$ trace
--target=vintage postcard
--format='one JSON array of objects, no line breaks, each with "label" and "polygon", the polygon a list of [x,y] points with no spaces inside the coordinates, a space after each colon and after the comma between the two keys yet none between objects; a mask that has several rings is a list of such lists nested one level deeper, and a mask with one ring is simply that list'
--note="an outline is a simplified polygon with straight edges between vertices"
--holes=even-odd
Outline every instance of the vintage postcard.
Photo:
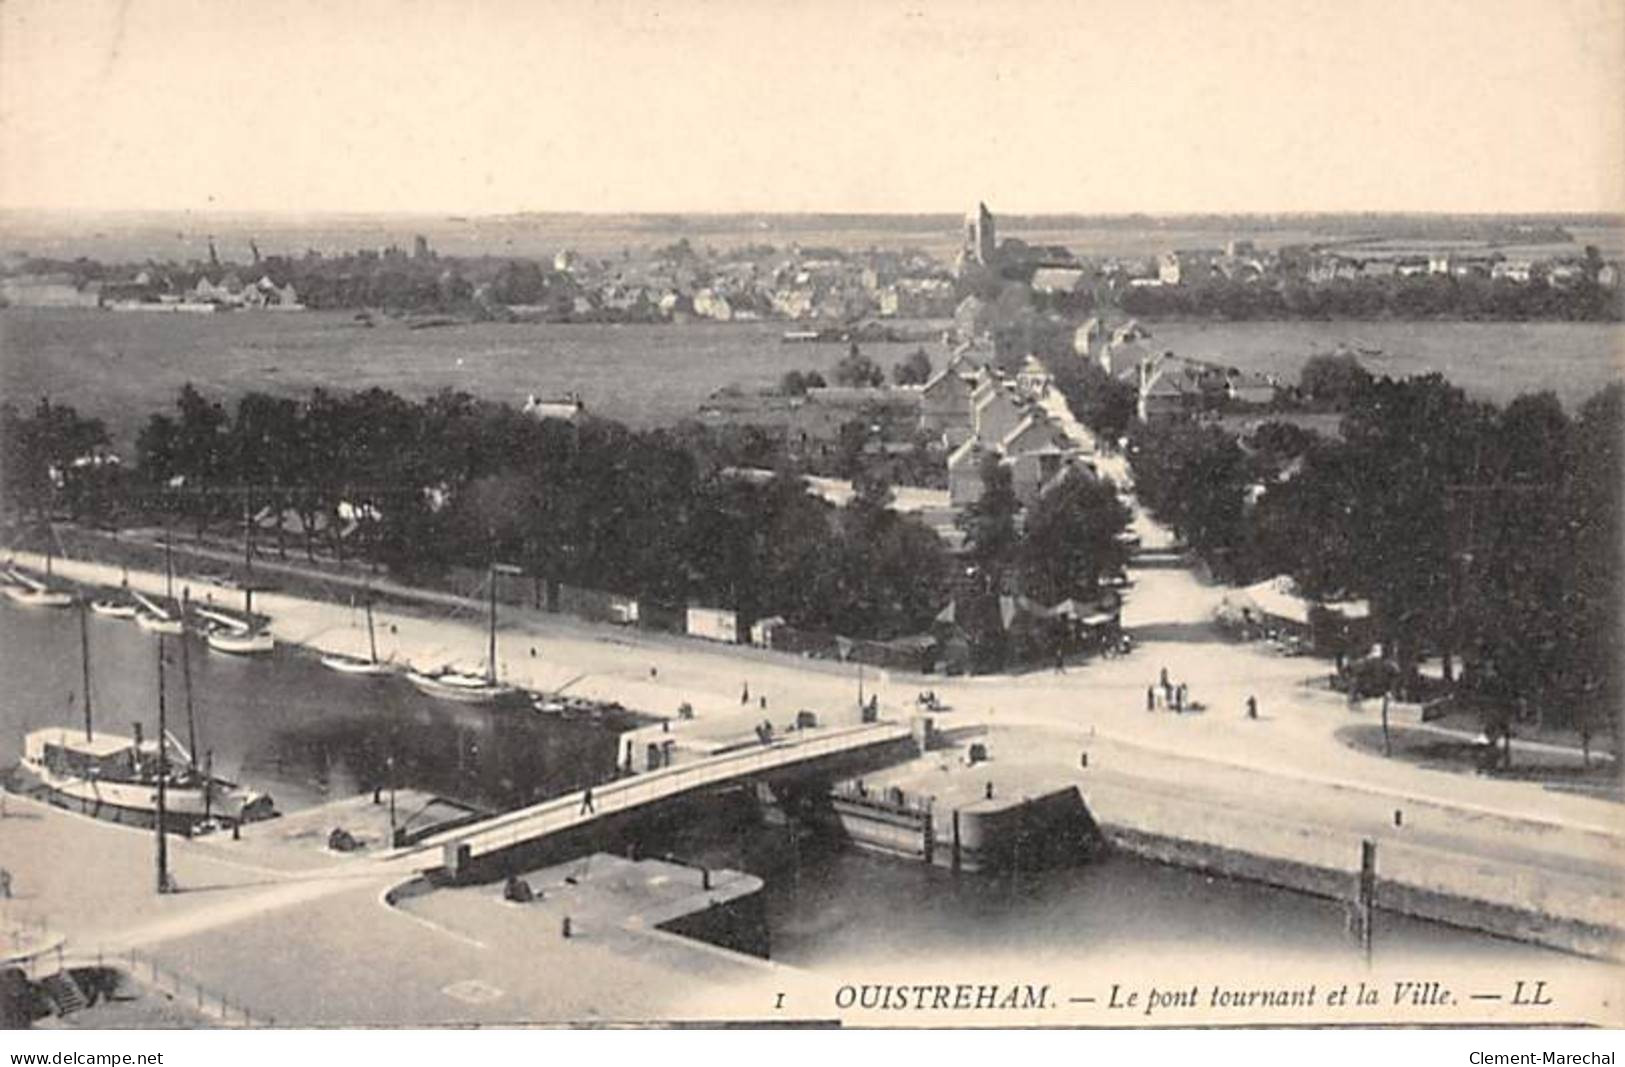
[{"label": "vintage postcard", "polygon": [[1308,4],[1285,0],[746,2],[7,0],[0,13],[0,1013],[6,1026],[64,1035],[87,1030],[749,1025],[877,1028],[1572,1027],[1625,1025],[1625,825],[1621,775],[1622,447],[1625,443],[1625,4],[1611,0]]}]

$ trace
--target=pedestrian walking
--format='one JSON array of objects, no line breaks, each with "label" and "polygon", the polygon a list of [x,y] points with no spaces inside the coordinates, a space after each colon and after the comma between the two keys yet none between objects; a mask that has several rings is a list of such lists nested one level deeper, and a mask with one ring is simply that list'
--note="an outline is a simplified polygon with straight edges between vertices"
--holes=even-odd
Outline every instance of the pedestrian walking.
[{"label": "pedestrian walking", "polygon": [[1055,672],[1059,674],[1065,672],[1065,662],[1064,653],[1058,649],[1055,654]]},{"label": "pedestrian walking", "polygon": [[750,701],[750,694],[748,682],[743,684],[741,699],[741,705],[747,705]]},{"label": "pedestrian walking", "polygon": [[759,706],[764,711],[767,707],[767,699],[765,695],[761,695],[759,698]]},{"label": "pedestrian walking", "polygon": [[584,790],[579,814],[583,815],[595,812],[592,790],[590,786]]},{"label": "pedestrian walking", "polygon": [[1166,690],[1170,687],[1170,680],[1167,668],[1165,666],[1160,669],[1159,682],[1160,686]]},{"label": "pedestrian walking", "polygon": [[0,899],[12,899],[12,876],[10,871],[4,868],[0,868]]},{"label": "pedestrian walking", "polygon": [[985,786],[985,799],[992,800],[993,798],[994,787],[992,782],[988,781]]},{"label": "pedestrian walking", "polygon": [[1155,686],[1148,686],[1146,693],[1146,710],[1149,712],[1155,712],[1156,703]]},{"label": "pedestrian walking", "polygon": [[1246,702],[1247,717],[1252,720],[1256,720],[1258,716],[1257,713],[1257,701],[1255,695],[1248,695]]},{"label": "pedestrian walking", "polygon": [[1175,696],[1175,707],[1176,711],[1182,712],[1186,707],[1188,695],[1188,687],[1185,683],[1181,683],[1176,687]]}]

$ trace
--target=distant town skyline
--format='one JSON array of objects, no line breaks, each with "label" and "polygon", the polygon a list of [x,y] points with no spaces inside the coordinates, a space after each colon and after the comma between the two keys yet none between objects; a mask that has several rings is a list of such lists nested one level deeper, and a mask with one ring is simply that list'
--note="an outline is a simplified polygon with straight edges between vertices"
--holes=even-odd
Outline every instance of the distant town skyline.
[{"label": "distant town skyline", "polygon": [[984,199],[1001,215],[1278,214],[1323,212],[1598,213],[1625,209],[1625,5],[1616,0],[1307,3],[1302,0],[1026,2],[992,11],[963,2],[794,4],[691,0],[674,6],[360,1],[343,5],[177,0],[63,5],[14,0],[0,9],[0,209],[322,214],[687,213],[959,214]]}]

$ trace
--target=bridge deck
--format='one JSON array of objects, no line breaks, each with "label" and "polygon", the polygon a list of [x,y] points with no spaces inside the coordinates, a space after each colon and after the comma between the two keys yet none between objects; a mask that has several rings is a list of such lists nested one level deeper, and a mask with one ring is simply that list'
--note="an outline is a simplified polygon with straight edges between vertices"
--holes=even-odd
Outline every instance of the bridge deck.
[{"label": "bridge deck", "polygon": [[907,724],[879,723],[837,729],[796,731],[763,745],[755,745],[591,788],[591,805],[587,805],[585,791],[568,794],[467,827],[428,837],[411,851],[442,847],[449,858],[465,845],[469,858],[525,844],[595,821],[601,817],[656,803],[699,788],[710,787],[829,756],[856,752],[870,747],[898,742],[912,736]]}]

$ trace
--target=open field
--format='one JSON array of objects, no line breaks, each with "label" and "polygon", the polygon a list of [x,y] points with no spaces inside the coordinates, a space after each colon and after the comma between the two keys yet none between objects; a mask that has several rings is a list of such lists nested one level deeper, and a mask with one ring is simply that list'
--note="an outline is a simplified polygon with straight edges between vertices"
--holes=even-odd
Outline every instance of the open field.
[{"label": "open field", "polygon": [[[347,313],[235,313],[212,316],[129,314],[69,309],[0,310],[0,395],[26,404],[46,395],[107,422],[120,448],[127,448],[148,414],[169,408],[179,387],[189,380],[209,395],[230,400],[251,389],[301,396],[316,386],[339,390],[379,386],[416,398],[450,387],[494,400],[522,403],[527,393],[580,392],[590,411],[644,426],[690,418],[706,395],[731,383],[751,390],[773,385],[786,370],[816,368],[827,372],[845,352],[843,345],[780,344],[781,323],[635,325],[476,324],[417,330],[391,322],[363,329]],[[1151,322],[1156,346],[1295,379],[1305,358],[1341,343],[1376,352],[1360,356],[1374,373],[1405,375],[1437,370],[1476,395],[1503,402],[1522,392],[1552,388],[1570,407],[1625,373],[1625,330],[1616,325],[1567,323]],[[865,352],[887,368],[917,346],[910,344],[863,345]],[[927,346],[937,367],[946,359],[940,346]]]},{"label": "open field", "polygon": [[1608,383],[1625,380],[1625,326],[1604,323],[1430,322],[1355,321],[1223,322],[1149,322],[1155,348],[1280,376],[1294,383],[1307,356],[1346,345],[1358,350],[1358,358],[1374,374],[1400,377],[1436,371],[1477,397],[1503,403],[1522,393],[1551,389],[1570,410]]},{"label": "open field", "polygon": [[[595,256],[643,253],[683,238],[721,250],[755,244],[923,249],[948,259],[960,248],[962,216],[954,213],[895,215],[740,214],[639,215],[544,213],[504,216],[380,215],[255,216],[121,213],[76,216],[0,211],[0,253],[123,261],[206,260],[211,235],[222,257],[247,263],[250,238],[266,253],[297,256],[312,248],[325,254],[391,245],[410,247],[414,235],[423,234],[442,255],[550,257],[564,247]],[[1176,248],[1213,248],[1232,238],[1252,240],[1262,250],[1293,244],[1399,237],[1444,225],[1433,217],[1299,216],[1164,216],[1012,215],[993,202],[1000,235],[1043,244],[1063,244],[1081,256],[1149,256]],[[1596,244],[1607,259],[1625,255],[1625,226],[1590,216],[1559,220],[1575,239],[1567,254],[1578,255],[1586,244]]]},{"label": "open field", "polygon": [[[749,390],[772,386],[790,368],[829,371],[847,350],[840,344],[781,344],[782,323],[656,325],[473,324],[416,330],[386,320],[368,330],[342,312],[293,313],[241,312],[209,316],[121,313],[71,309],[11,309],[0,311],[0,395],[27,403],[45,395],[106,421],[120,447],[127,447],[148,415],[171,407],[177,390],[189,380],[211,397],[231,399],[251,389],[300,396],[314,387],[343,390],[380,386],[417,399],[449,387],[493,400],[522,404],[527,394],[580,393],[589,411],[642,426],[693,417],[701,401],[717,388],[736,383]],[[865,344],[863,350],[886,369],[919,346],[912,344]]]}]

